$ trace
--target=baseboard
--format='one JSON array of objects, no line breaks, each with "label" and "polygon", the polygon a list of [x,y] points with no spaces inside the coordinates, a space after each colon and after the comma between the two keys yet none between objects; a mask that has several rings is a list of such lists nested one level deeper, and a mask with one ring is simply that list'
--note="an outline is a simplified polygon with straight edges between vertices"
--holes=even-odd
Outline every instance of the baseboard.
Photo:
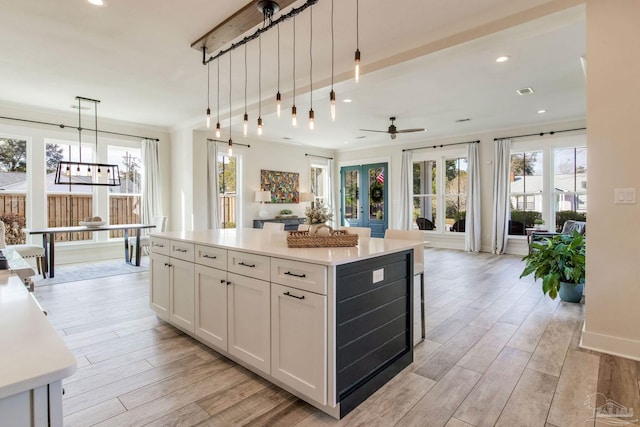
[{"label": "baseboard", "polygon": [[584,325],[579,346],[582,348],[622,357],[638,361],[640,361],[640,341],[630,340],[624,338],[601,334],[587,331]]}]

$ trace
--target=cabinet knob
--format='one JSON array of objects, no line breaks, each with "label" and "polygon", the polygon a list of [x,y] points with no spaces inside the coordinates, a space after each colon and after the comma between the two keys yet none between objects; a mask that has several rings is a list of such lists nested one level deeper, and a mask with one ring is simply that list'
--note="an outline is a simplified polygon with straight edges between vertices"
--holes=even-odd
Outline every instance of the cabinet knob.
[{"label": "cabinet knob", "polygon": [[225,279],[221,279],[220,282],[222,284],[223,284],[227,281]]},{"label": "cabinet knob", "polygon": [[231,281],[228,281],[226,282],[227,286],[231,285]]}]

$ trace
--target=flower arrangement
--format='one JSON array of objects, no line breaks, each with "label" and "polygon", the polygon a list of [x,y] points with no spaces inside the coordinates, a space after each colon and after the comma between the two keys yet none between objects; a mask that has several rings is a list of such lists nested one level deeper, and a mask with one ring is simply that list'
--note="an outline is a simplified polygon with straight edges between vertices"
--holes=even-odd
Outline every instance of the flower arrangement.
[{"label": "flower arrangement", "polygon": [[307,207],[305,210],[305,215],[307,219],[307,224],[323,224],[329,221],[333,218],[333,213],[329,212],[329,208],[322,202],[317,202],[315,206]]}]

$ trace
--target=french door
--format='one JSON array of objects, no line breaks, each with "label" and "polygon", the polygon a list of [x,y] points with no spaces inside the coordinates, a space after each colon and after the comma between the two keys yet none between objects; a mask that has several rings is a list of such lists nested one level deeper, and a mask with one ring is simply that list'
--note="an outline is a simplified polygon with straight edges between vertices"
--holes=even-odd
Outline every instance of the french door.
[{"label": "french door", "polygon": [[341,226],[366,227],[371,228],[371,237],[383,237],[388,224],[388,208],[387,181],[386,177],[387,163],[341,167]]}]

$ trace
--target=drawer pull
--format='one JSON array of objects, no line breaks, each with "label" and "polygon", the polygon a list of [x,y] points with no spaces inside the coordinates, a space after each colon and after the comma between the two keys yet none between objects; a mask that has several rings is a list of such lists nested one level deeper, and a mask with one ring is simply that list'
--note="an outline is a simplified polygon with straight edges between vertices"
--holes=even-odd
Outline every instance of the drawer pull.
[{"label": "drawer pull", "polygon": [[292,297],[300,300],[304,300],[305,298],[305,296],[298,296],[294,295],[287,291],[283,294],[286,296]]},{"label": "drawer pull", "polygon": [[228,281],[226,282],[227,286],[231,285],[231,281]]},{"label": "drawer pull", "polygon": [[252,268],[254,268],[257,266],[254,264],[247,264],[243,262],[239,262],[239,265]]},{"label": "drawer pull", "polygon": [[163,248],[164,246],[165,245],[161,244],[154,243],[154,247],[156,247]]},{"label": "drawer pull", "polygon": [[189,252],[188,251],[187,249],[176,248],[175,250],[178,252],[185,253]]},{"label": "drawer pull", "polygon": [[211,256],[207,254],[206,254],[201,257],[209,259],[215,259],[213,260],[217,259],[217,256]]},{"label": "drawer pull", "polygon": [[223,284],[227,281],[225,279],[221,279],[220,282],[222,284]]},{"label": "drawer pull", "polygon": [[172,267],[173,265],[169,263],[164,263],[164,265],[168,267]]},{"label": "drawer pull", "polygon": [[292,273],[288,271],[283,274],[287,275],[300,278],[306,278],[306,274],[298,274]]}]

